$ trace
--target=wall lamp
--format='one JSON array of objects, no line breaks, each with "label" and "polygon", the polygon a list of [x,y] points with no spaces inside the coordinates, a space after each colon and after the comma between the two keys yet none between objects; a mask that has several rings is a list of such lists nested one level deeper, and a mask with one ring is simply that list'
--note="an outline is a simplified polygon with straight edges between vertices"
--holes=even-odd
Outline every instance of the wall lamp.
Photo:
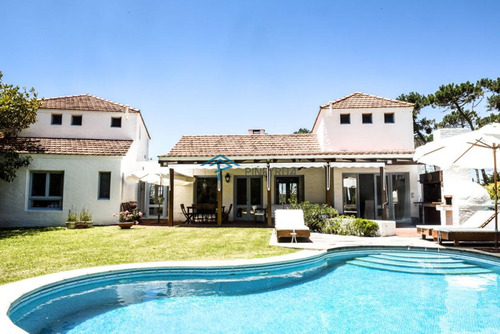
[{"label": "wall lamp", "polygon": [[225,180],[228,184],[230,181],[230,174],[228,173],[227,172],[225,176]]}]

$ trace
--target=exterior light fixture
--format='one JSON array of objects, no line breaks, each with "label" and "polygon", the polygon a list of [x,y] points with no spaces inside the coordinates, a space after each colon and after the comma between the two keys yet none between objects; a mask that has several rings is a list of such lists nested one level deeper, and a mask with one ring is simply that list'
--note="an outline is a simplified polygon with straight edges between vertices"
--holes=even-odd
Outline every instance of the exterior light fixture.
[{"label": "exterior light fixture", "polygon": [[228,184],[230,181],[230,174],[228,173],[227,172],[225,176],[225,180]]}]

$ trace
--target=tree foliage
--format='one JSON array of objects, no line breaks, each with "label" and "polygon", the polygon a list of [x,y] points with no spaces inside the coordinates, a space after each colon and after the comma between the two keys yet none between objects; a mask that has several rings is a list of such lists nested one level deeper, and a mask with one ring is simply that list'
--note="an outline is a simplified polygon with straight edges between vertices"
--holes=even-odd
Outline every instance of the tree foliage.
[{"label": "tree foliage", "polygon": [[306,128],[300,128],[300,129],[294,132],[294,134],[300,134],[307,133],[311,133],[311,130],[310,130]]},{"label": "tree foliage", "polygon": [[17,169],[28,166],[32,158],[18,154],[19,144],[16,139],[19,132],[27,128],[36,121],[37,111],[42,101],[38,100],[36,91],[32,88],[28,91],[24,86],[22,89],[18,86],[7,84],[2,81],[2,74],[0,71],[0,179],[8,182],[12,182],[16,176]]}]

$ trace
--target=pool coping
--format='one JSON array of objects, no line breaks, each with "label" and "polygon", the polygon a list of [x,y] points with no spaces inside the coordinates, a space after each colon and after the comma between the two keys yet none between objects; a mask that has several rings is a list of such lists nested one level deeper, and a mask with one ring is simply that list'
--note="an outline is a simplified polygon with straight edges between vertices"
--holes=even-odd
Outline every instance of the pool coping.
[{"label": "pool coping", "polygon": [[500,263],[499,257],[491,254],[472,249],[460,249],[444,247],[440,248],[415,246],[387,245],[345,245],[328,249],[318,250],[305,249],[291,254],[264,258],[248,259],[222,260],[198,261],[168,261],[111,265],[78,269],[66,271],[30,278],[0,286],[0,328],[6,333],[18,334],[27,332],[14,324],[8,316],[8,311],[16,301],[37,290],[53,284],[64,284],[71,281],[88,276],[110,273],[110,272],[159,268],[159,267],[176,269],[183,268],[226,268],[242,269],[246,266],[257,266],[277,264],[289,264],[303,260],[312,260],[320,258],[328,254],[340,253],[346,251],[388,249],[402,249],[427,251],[448,253],[466,256],[473,256],[485,260],[492,260]]},{"label": "pool coping", "polygon": [[220,267],[236,267],[253,266],[274,264],[291,262],[309,259],[326,254],[328,250],[303,250],[295,253],[272,257],[249,259],[221,260],[201,261],[168,261],[111,265],[78,269],[49,274],[26,279],[2,285],[0,285],[0,327],[3,333],[10,333],[14,334],[27,333],[12,322],[8,316],[8,312],[12,304],[26,294],[51,284],[60,283],[80,277],[98,274],[104,274],[115,271],[148,269],[162,267],[176,268],[197,267],[215,268]]}]

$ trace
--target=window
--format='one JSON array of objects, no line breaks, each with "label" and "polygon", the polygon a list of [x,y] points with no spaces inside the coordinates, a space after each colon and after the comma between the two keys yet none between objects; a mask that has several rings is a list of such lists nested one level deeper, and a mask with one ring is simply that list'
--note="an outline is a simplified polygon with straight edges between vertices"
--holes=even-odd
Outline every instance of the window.
[{"label": "window", "polygon": [[64,172],[31,172],[30,186],[29,209],[43,209],[62,210],[64,179]]},{"label": "window", "polygon": [[111,178],[111,172],[99,172],[99,188],[98,199],[110,199]]},{"label": "window", "polygon": [[299,203],[304,201],[304,190],[303,177],[276,177],[275,198],[275,204],[286,204],[290,203],[290,200],[295,201]]},{"label": "window", "polygon": [[111,120],[111,127],[114,127],[121,128],[121,124],[122,118],[120,117],[112,117]]},{"label": "window", "polygon": [[199,204],[204,203],[213,204],[217,204],[217,177],[197,177],[196,180],[196,203]]},{"label": "window", "polygon": [[52,117],[51,120],[51,124],[54,125],[62,125],[62,114],[52,114],[51,117]]},{"label": "window", "polygon": [[395,113],[384,113],[384,123],[388,124],[393,123],[395,123],[394,114]]},{"label": "window", "polygon": [[76,126],[81,126],[82,124],[82,115],[72,115],[71,125]]},{"label": "window", "polygon": [[365,124],[372,124],[372,114],[370,113],[366,114],[362,114],[362,123]]},{"label": "window", "polygon": [[340,124],[350,124],[350,114],[340,114]]}]

